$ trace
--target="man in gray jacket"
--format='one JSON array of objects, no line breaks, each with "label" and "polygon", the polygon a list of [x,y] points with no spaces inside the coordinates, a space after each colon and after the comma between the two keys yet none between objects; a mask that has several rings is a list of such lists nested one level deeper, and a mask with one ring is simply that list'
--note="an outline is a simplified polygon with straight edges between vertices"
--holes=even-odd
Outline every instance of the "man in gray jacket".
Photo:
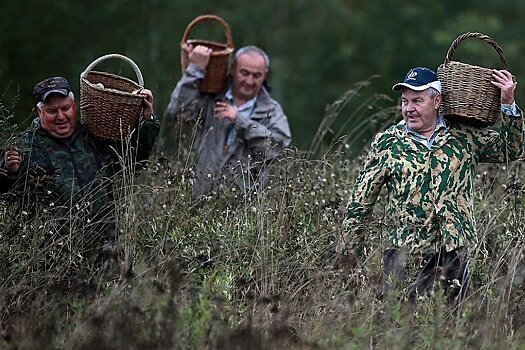
[{"label": "man in gray jacket", "polygon": [[228,186],[237,185],[243,191],[254,189],[263,182],[270,165],[291,142],[291,134],[287,118],[278,102],[273,99],[264,84],[269,68],[269,59],[265,52],[254,46],[247,46],[238,50],[224,91],[216,94],[203,93],[199,91],[199,85],[205,75],[212,50],[206,46],[198,45],[188,49],[188,67],[172,93],[167,112],[171,116],[196,125],[197,131],[195,143],[197,154],[196,179],[193,189],[193,196],[198,197],[212,193],[220,184]]}]

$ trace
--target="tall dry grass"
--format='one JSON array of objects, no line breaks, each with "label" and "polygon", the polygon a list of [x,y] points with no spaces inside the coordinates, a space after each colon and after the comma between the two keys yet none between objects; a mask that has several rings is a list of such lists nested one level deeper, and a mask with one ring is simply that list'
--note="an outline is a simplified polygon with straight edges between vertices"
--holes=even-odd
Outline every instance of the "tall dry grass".
[{"label": "tall dry grass", "polygon": [[[57,238],[56,232],[63,232],[45,195],[30,198],[39,204],[28,209],[11,200],[3,201],[0,208],[0,348],[85,349],[246,349],[294,348],[299,349],[439,349],[521,349],[524,343],[523,261],[524,215],[523,162],[480,167],[476,181],[476,214],[480,244],[473,248],[470,263],[472,278],[468,296],[459,311],[450,306],[439,292],[414,304],[391,299],[380,300],[375,297],[381,285],[381,260],[384,237],[380,226],[371,227],[368,233],[369,253],[360,268],[348,272],[335,265],[334,245],[341,228],[349,193],[363,159],[348,150],[358,147],[352,144],[363,130],[360,118],[341,129],[355,94],[367,92],[358,85],[326,109],[328,114],[307,153],[291,149],[277,162],[265,188],[248,192],[226,187],[197,206],[191,192],[194,171],[191,153],[192,133],[177,124],[177,151],[168,155],[157,152],[148,169],[138,174],[130,166],[115,178],[120,246],[117,258],[101,265],[91,264],[83,249],[82,212],[72,211],[67,234]],[[396,107],[380,107],[373,96],[369,105],[355,108],[377,118],[377,127],[396,120]]]}]

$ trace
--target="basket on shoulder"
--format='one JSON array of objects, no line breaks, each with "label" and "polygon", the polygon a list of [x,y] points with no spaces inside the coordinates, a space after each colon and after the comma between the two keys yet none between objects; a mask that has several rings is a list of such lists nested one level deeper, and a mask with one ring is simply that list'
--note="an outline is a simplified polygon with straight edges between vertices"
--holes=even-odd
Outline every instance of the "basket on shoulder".
[{"label": "basket on shoulder", "polygon": [[462,41],[473,38],[479,39],[489,44],[495,49],[499,56],[502,68],[508,71],[508,65],[502,49],[493,39],[482,33],[468,32],[457,37],[452,43],[447,53],[444,63],[439,66],[437,70],[437,74],[442,86],[442,93],[441,114],[447,117],[449,120],[458,121],[465,124],[477,127],[486,127],[494,124],[499,117],[501,105],[500,100],[500,90],[491,84],[492,76],[492,69],[477,66],[454,61],[452,61],[452,55]]},{"label": "basket on shoulder", "polygon": [[[201,45],[208,47],[212,50],[210,58],[204,79],[200,82],[199,90],[204,93],[217,93],[223,90],[226,78],[227,77],[230,63],[230,57],[234,50],[234,46],[231,31],[229,25],[218,15],[200,15],[190,22],[185,31],[180,42],[181,52],[181,66],[183,75],[188,65],[188,49],[190,45],[194,46]],[[192,30],[198,23],[209,20],[214,21],[220,24],[224,30],[226,38],[226,44],[208,40],[196,39],[188,39]]]},{"label": "basket on shoulder", "polygon": [[[125,56],[118,54],[109,54],[101,57],[92,62],[80,75],[80,113],[82,122],[94,136],[106,140],[122,140],[128,137],[142,114],[144,95],[139,93],[144,85],[143,77],[139,68],[132,60]],[[133,69],[137,77],[137,82],[127,78],[111,73],[91,70],[102,61],[115,58],[127,62]]]}]

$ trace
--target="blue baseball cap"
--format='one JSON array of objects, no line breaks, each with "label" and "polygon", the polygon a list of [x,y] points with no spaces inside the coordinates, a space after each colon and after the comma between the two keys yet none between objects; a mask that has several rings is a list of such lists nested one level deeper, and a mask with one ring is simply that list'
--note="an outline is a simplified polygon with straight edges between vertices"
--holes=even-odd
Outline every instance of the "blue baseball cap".
[{"label": "blue baseball cap", "polygon": [[441,94],[441,84],[436,73],[430,69],[423,67],[417,67],[411,69],[406,75],[403,82],[395,84],[392,88],[393,91],[399,91],[404,88],[408,88],[412,90],[418,91],[422,91],[427,89],[431,87],[435,89]]}]

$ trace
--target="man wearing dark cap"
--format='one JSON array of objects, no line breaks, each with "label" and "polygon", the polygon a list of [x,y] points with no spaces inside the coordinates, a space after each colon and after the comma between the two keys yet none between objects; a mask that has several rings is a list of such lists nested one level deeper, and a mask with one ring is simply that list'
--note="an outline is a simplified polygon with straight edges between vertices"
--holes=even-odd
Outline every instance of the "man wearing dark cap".
[{"label": "man wearing dark cap", "polygon": [[[394,85],[392,90],[401,92],[401,108],[403,121],[376,135],[363,168],[356,182],[348,204],[343,234],[339,240],[337,248],[342,266],[355,265],[359,256],[363,254],[365,234],[372,227],[378,227],[389,236],[383,259],[385,278],[382,295],[393,290],[405,289],[407,280],[414,280],[405,290],[411,301],[433,288],[435,283],[441,283],[450,300],[461,301],[465,295],[468,279],[467,258],[468,248],[477,242],[473,208],[473,180],[477,162],[505,163],[517,159],[522,152],[524,135],[522,111],[515,105],[514,94],[516,84],[507,70],[493,70],[492,84],[501,90],[501,127],[499,131],[476,128],[449,121],[439,114],[441,99],[441,85],[435,72],[425,67],[415,67],[407,73],[403,82]],[[384,218],[379,221],[373,221],[372,209],[384,185],[388,192]]]},{"label": "man wearing dark cap", "polygon": [[[34,119],[31,126],[22,136],[22,141],[16,148],[12,147],[6,151],[0,162],[0,167],[7,170],[2,182],[7,183],[14,193],[29,188],[31,183],[40,182],[50,196],[48,205],[56,214],[55,227],[49,230],[58,232],[69,228],[72,223],[66,219],[74,217],[77,221],[86,224],[82,231],[86,234],[86,241],[111,245],[115,238],[114,206],[112,186],[114,175],[123,169],[119,161],[122,155],[117,154],[120,142],[112,142],[100,140],[90,134],[87,128],[77,121],[77,112],[73,93],[67,80],[62,77],[53,77],[44,80],[36,85],[33,92],[36,99],[36,110],[39,116]],[[130,142],[130,146],[139,145],[132,149],[137,161],[147,160],[152,149],[160,126],[153,114],[153,94],[147,89],[143,89],[139,92],[144,95],[142,120],[137,122],[138,140]],[[71,210],[76,210],[74,216]]]}]

